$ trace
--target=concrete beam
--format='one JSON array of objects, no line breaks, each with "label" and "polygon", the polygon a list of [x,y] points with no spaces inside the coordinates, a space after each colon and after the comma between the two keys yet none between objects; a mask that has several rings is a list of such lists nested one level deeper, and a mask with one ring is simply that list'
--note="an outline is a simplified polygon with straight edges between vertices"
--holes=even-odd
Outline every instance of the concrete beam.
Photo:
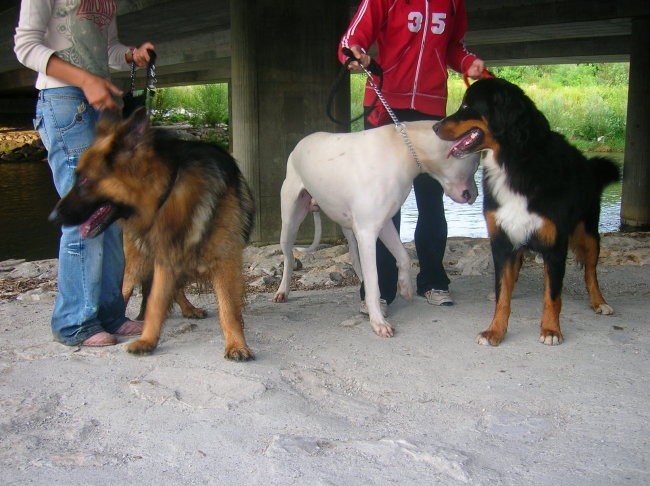
[{"label": "concrete beam", "polygon": [[650,54],[648,50],[650,43],[650,17],[634,19],[632,26],[632,48],[630,65],[626,135],[626,144],[624,156],[624,166],[621,207],[621,228],[625,230],[650,231],[650,171],[650,118],[650,85],[647,80],[650,75]]},{"label": "concrete beam", "polygon": [[538,26],[550,24],[567,24],[577,22],[641,17],[650,15],[650,3],[646,0],[623,0],[609,1],[575,0],[534,1],[528,0],[487,2],[479,0],[465,0],[469,26],[470,30],[485,30],[516,27]]},{"label": "concrete beam", "polygon": [[[281,221],[279,192],[286,173],[287,158],[299,140],[308,134],[317,131],[334,131],[342,129],[327,119],[325,108],[332,81],[340,69],[336,56],[336,45],[345,27],[347,2],[306,2],[299,0],[279,2],[272,0],[231,0],[232,28],[232,114],[231,123],[233,152],[253,190],[258,209],[252,241],[259,244],[277,243],[280,237]],[[323,217],[323,241],[339,240],[342,236],[339,227],[329,220]],[[335,100],[337,107],[336,114],[342,119],[349,118],[350,104],[349,90]],[[312,220],[309,216],[298,235],[299,241],[311,242],[314,232]]]},{"label": "concrete beam", "polygon": [[468,41],[468,47],[490,65],[524,65],[593,62],[628,62],[631,36],[626,35],[603,38],[590,38],[549,40],[530,42],[522,42],[479,45],[474,46]]}]

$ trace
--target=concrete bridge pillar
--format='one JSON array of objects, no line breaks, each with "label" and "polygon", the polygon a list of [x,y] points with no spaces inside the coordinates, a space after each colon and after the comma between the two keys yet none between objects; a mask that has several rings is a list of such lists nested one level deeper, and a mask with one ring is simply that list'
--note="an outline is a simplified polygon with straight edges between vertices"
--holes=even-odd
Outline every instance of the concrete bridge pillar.
[{"label": "concrete bridge pillar", "polygon": [[[345,0],[322,2],[254,0],[231,0],[231,91],[232,111],[231,120],[233,152],[252,188],[257,204],[258,213],[253,238],[255,244],[279,243],[281,224],[279,192],[285,175],[287,157],[298,141],[313,131],[342,131],[340,127],[329,121],[326,114],[326,103],[330,88],[340,68],[336,56],[337,43],[349,20],[349,2]],[[337,96],[336,119],[350,118],[349,89],[341,96]],[[327,218],[323,218],[323,240],[341,239],[341,229]],[[298,236],[298,242],[310,242],[313,236],[312,218],[309,214]]]},{"label": "concrete bridge pillar", "polygon": [[632,19],[632,39],[631,44],[626,139],[622,193],[621,214],[621,229],[625,231],[641,231],[650,230],[650,84],[648,80],[650,76],[650,16]]}]

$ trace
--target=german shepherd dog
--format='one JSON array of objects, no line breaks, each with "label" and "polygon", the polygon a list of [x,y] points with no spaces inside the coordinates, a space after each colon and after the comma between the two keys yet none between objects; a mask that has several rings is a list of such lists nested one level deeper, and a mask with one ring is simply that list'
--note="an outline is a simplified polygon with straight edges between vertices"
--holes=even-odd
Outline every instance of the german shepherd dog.
[{"label": "german shepherd dog", "polygon": [[243,251],[249,239],[253,224],[254,204],[250,189],[235,161],[226,151],[208,143],[180,140],[162,129],[151,128],[145,109],[139,109],[124,121],[117,113],[105,112],[98,121],[96,139],[80,158],[76,172],[76,182],[68,194],[58,203],[50,216],[51,220],[66,225],[79,225],[82,237],[93,238],[117,220],[121,220],[123,230],[143,259],[153,265],[153,280],[146,307],[143,332],[140,338],[127,344],[127,351],[137,354],[151,353],[155,349],[175,291],[188,278],[211,280],[218,304],[220,322],[225,338],[225,358],[233,360],[248,360],[254,357],[244,338],[242,314],[245,289],[242,275]]},{"label": "german shepherd dog", "polygon": [[468,152],[487,151],[483,160],[484,212],[495,268],[496,307],[490,326],[476,337],[479,344],[499,345],[507,332],[512,292],[522,264],[522,250],[527,249],[539,252],[544,259],[545,287],[539,342],[549,345],[562,344],[563,336],[560,328],[561,294],[568,248],[573,249],[577,261],[584,266],[584,278],[592,309],[597,313],[606,315],[614,313],[600,292],[596,271],[600,248],[598,231],[601,195],[605,186],[620,179],[619,169],[611,160],[602,157],[586,158],[559,133],[552,131],[548,121],[519,87],[502,79],[493,78],[478,80],[469,87],[458,111],[439,122],[433,129],[443,140],[456,141],[451,153],[459,157]]}]

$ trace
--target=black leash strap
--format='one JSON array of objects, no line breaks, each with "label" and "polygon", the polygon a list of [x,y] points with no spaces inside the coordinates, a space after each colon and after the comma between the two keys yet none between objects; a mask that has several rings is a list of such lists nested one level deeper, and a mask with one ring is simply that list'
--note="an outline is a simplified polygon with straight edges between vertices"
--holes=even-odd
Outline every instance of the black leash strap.
[{"label": "black leash strap", "polygon": [[152,50],[148,50],[150,58],[146,71],[146,82],[143,95],[136,95],[136,66],[135,62],[131,62],[130,85],[129,90],[123,98],[125,106],[123,112],[124,117],[129,115],[139,107],[144,105],[147,109],[147,115],[150,117],[153,106],[156,84],[156,62],[157,56],[156,52]]},{"label": "black leash strap", "polygon": [[[342,48],[342,52],[347,58],[332,86],[327,100],[326,111],[328,118],[335,123],[341,125],[348,125],[358,120],[363,117],[363,113],[353,119],[344,121],[338,120],[332,115],[332,107],[334,99],[340,87],[341,82],[344,78],[349,80],[349,71],[348,67],[350,63],[356,61],[361,65],[361,61],[355,57],[354,53],[348,48]],[[368,75],[373,74],[379,77],[379,81],[378,90],[380,90],[383,83],[383,71],[381,67],[374,59],[371,59],[370,65],[366,68],[361,67]],[[377,97],[373,105],[378,101]]]},{"label": "black leash strap", "polygon": [[[377,63],[373,60],[367,68],[362,65],[358,59],[354,58],[353,53],[348,49],[343,48],[343,53],[348,56],[345,67],[353,60],[357,60],[368,77],[368,83],[375,92],[376,98],[373,104],[375,106],[379,100],[392,120],[396,128],[399,132],[404,142],[416,163],[420,171],[422,171],[422,166],[412,142],[408,136],[404,123],[400,122],[382,94],[381,91],[381,85],[383,81],[383,72]],[[379,75],[379,85],[373,81],[372,74]]]},{"label": "black leash strap", "polygon": [[152,50],[148,50],[150,60],[147,67],[146,80],[146,84],[145,89],[148,94],[147,105],[147,115],[150,117],[153,106],[154,97],[155,95],[157,78],[156,77],[156,64],[157,56],[156,52]]}]

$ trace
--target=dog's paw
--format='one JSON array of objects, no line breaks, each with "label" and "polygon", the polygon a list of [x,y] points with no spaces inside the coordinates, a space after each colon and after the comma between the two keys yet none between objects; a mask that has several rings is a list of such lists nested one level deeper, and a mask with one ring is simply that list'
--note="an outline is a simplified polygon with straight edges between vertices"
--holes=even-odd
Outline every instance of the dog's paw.
[{"label": "dog's paw", "polygon": [[558,331],[542,330],[539,338],[539,342],[546,345],[558,345],[563,342],[563,338],[562,333]]},{"label": "dog's paw", "polygon": [[152,342],[141,339],[137,339],[127,343],[125,347],[128,352],[132,354],[142,355],[151,354],[155,350],[157,346],[157,342]]},{"label": "dog's paw", "polygon": [[205,309],[194,307],[182,309],[182,313],[183,317],[187,318],[196,319],[203,319],[207,317],[207,312]]},{"label": "dog's paw", "polygon": [[503,340],[504,336],[498,334],[493,331],[486,330],[478,334],[475,340],[477,344],[484,345],[498,346]]},{"label": "dog's paw", "polygon": [[232,346],[230,347],[226,347],[224,357],[229,360],[236,361],[244,361],[255,360],[254,355],[250,349],[246,346]]},{"label": "dog's paw", "polygon": [[272,300],[276,303],[283,303],[288,301],[288,297],[286,293],[278,291],[274,296]]},{"label": "dog's paw", "polygon": [[594,306],[594,311],[598,314],[607,315],[611,315],[614,313],[614,309],[606,303],[603,303],[599,305],[595,307]]},{"label": "dog's paw", "polygon": [[410,280],[404,280],[400,279],[398,282],[398,285],[400,296],[405,299],[408,300],[412,299],[413,295],[413,287]]},{"label": "dog's paw", "polygon": [[393,337],[394,331],[391,325],[387,322],[373,322],[371,319],[370,323],[373,330],[378,336],[383,337]]}]

